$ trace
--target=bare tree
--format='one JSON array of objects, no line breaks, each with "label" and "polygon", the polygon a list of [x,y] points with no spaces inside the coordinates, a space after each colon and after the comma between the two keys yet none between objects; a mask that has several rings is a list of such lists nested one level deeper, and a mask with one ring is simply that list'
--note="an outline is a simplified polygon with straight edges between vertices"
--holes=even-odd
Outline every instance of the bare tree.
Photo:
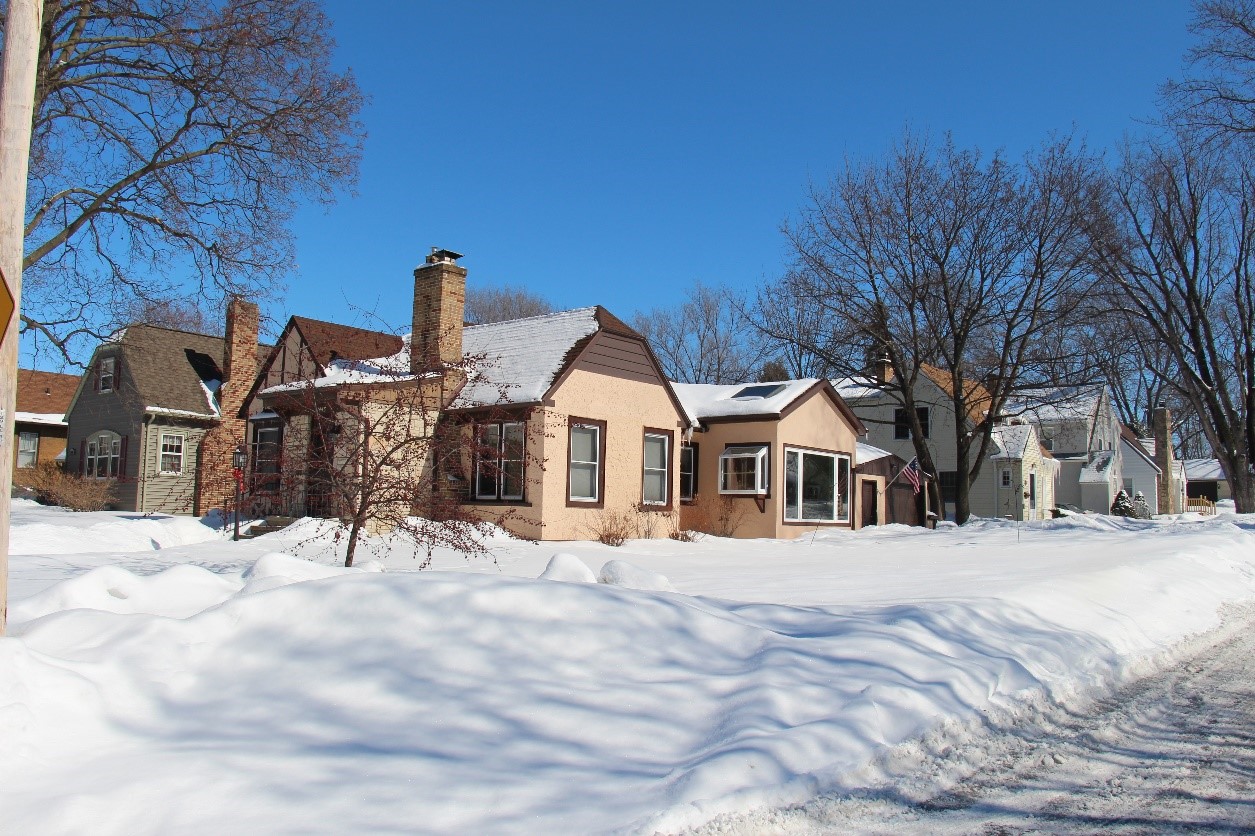
[{"label": "bare tree", "polygon": [[1190,30],[1200,41],[1187,55],[1189,70],[1185,80],[1168,82],[1164,87],[1165,101],[1170,119],[1193,130],[1206,139],[1255,135],[1255,3],[1250,0],[1196,0]]},{"label": "bare tree", "polygon": [[738,306],[728,292],[698,282],[686,292],[685,300],[674,309],[659,308],[635,314],[632,326],[648,340],[669,379],[685,383],[729,384],[744,382],[753,378],[756,360],[747,343],[752,330]]},{"label": "bare tree", "polygon": [[[796,342],[842,376],[865,376],[870,360],[884,358],[893,370],[892,379],[880,385],[902,405],[922,468],[936,474],[934,443],[923,431],[915,400],[921,374],[930,378],[946,392],[955,420],[955,438],[947,440],[958,467],[954,499],[960,523],[969,516],[968,491],[989,451],[992,418],[1029,371],[1047,360],[1052,351],[1037,339],[1069,315],[1073,300],[1089,280],[1083,208],[1088,198],[1090,159],[1068,140],[1047,145],[1017,166],[997,154],[987,159],[978,151],[957,149],[949,139],[935,147],[910,135],[880,164],[848,164],[827,190],[814,190],[797,223],[785,228],[797,262],[783,281],[759,294],[759,311],[795,306],[802,312],[774,317],[765,314],[758,323],[772,338]],[[814,329],[775,328],[779,322],[815,325]]]},{"label": "bare tree", "polygon": [[275,292],[293,261],[288,221],[300,198],[328,202],[355,181],[363,134],[357,116],[364,100],[351,75],[332,70],[331,24],[315,0],[46,0],[38,73],[27,209],[22,331],[68,358],[113,329],[129,305],[232,294],[262,298]]},{"label": "bare tree", "polygon": [[221,336],[223,332],[223,317],[209,315],[200,307],[190,302],[175,300],[148,301],[137,299],[124,308],[124,321],[130,323],[142,323],[180,330],[217,336]]},{"label": "bare tree", "polygon": [[[428,566],[433,548],[446,547],[470,556],[487,552],[482,538],[510,517],[508,511],[493,519],[485,519],[463,502],[473,479],[523,479],[526,441],[519,436],[516,450],[509,450],[510,438],[488,438],[481,426],[501,426],[506,414],[482,409],[472,419],[448,412],[449,395],[459,387],[446,381],[463,379],[478,369],[478,360],[468,359],[457,365],[421,375],[393,371],[370,362],[338,361],[338,374],[345,382],[330,387],[311,380],[296,384],[273,404],[286,417],[285,449],[302,451],[302,456],[286,461],[280,477],[283,501],[299,495],[308,514],[340,520],[343,527],[336,532],[346,547],[345,566],[352,566],[366,534],[399,536],[427,551],[420,568]],[[526,419],[513,412],[508,418],[514,428]],[[529,460],[528,467],[542,467],[539,461]]]},{"label": "bare tree", "polygon": [[508,286],[489,288],[472,287],[467,289],[465,300],[465,318],[468,323],[477,325],[523,318],[551,313],[553,309],[552,305],[544,298],[526,289]]},{"label": "bare tree", "polygon": [[1147,368],[1161,387],[1189,403],[1229,482],[1238,512],[1255,512],[1255,478],[1252,474],[1252,452],[1255,442],[1255,266],[1252,262],[1255,232],[1249,196],[1255,191],[1255,161],[1233,145],[1206,142],[1197,132],[1183,127],[1162,139],[1148,140],[1126,147],[1120,168],[1109,178],[1108,197],[1096,222],[1095,267],[1108,282],[1121,290],[1118,311],[1133,329],[1146,329],[1164,360]]}]

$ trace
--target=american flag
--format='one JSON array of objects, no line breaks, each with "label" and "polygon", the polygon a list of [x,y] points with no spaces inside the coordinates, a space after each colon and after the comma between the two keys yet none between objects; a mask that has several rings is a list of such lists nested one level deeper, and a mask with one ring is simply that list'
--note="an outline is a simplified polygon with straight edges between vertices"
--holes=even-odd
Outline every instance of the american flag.
[{"label": "american flag", "polygon": [[907,479],[912,484],[914,494],[919,494],[921,487],[921,480],[920,469],[917,456],[905,466],[903,473]]}]

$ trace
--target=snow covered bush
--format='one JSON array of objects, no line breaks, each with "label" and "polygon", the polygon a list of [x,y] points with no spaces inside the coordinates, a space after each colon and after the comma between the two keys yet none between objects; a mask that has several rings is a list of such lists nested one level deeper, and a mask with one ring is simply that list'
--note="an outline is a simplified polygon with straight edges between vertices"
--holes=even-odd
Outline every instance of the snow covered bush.
[{"label": "snow covered bush", "polygon": [[1119,490],[1113,502],[1110,511],[1111,515],[1127,517],[1136,517],[1136,511],[1133,504],[1128,495],[1124,490]]}]

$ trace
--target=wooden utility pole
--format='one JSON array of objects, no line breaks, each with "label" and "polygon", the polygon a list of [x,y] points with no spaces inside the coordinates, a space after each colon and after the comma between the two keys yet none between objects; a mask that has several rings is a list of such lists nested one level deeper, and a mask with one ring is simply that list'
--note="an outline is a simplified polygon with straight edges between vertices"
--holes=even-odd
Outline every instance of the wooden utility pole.
[{"label": "wooden utility pole", "polygon": [[18,360],[18,333],[24,241],[25,206],[38,51],[43,9],[42,0],[9,0],[5,22],[3,64],[0,80],[0,636],[4,635],[7,623],[10,502],[15,455],[14,425]]}]

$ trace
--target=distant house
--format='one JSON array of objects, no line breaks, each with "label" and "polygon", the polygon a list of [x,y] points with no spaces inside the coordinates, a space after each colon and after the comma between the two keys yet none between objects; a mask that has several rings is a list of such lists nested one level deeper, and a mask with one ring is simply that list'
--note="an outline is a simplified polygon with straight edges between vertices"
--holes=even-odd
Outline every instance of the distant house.
[{"label": "distant house", "polygon": [[972,508],[982,515],[1021,521],[1048,519],[1057,504],[1055,496],[1060,468],[1059,462],[1041,445],[1035,427],[1028,422],[1012,419],[991,429],[991,450],[986,463],[971,489]]},{"label": "distant house", "polygon": [[14,469],[34,468],[38,463],[58,461],[63,458],[66,447],[67,431],[66,414],[79,381],[79,376],[24,369],[19,369],[17,377],[14,446]]},{"label": "distant house", "polygon": [[1042,445],[1059,463],[1060,471],[1057,500],[1060,504],[1100,513],[1108,513],[1116,494],[1124,487],[1123,454],[1121,447],[1121,424],[1113,406],[1109,390],[1104,386],[1039,389],[1019,394],[1004,406],[1003,414],[1023,418],[1035,426]]},{"label": "distant house", "polygon": [[1189,498],[1198,498],[1207,499],[1213,502],[1231,498],[1231,492],[1222,467],[1218,459],[1189,459],[1182,461],[1187,481],[1187,493]]},{"label": "distant house", "polygon": [[[472,431],[478,440],[476,459],[446,464],[446,478],[469,513],[491,521],[498,518],[517,535],[544,540],[591,539],[605,514],[624,514],[650,520],[647,533],[664,537],[678,525],[680,444],[689,423],[645,339],[602,307],[589,307],[525,319],[463,327],[466,270],[457,264],[460,254],[435,249],[414,272],[412,334],[406,337],[293,317],[264,363],[241,411],[249,416],[251,500],[288,515],[338,515],[334,502],[319,492],[319,469],[335,467],[315,443],[307,409],[291,400],[294,384],[323,389],[325,407],[334,413],[339,395],[367,378],[385,389],[390,383],[434,387],[432,396],[441,398],[439,423]],[[441,394],[442,379],[431,367],[452,368],[469,357],[475,360],[471,377]],[[420,511],[428,497],[414,496],[413,507]],[[369,378],[362,369],[392,369]],[[436,467],[434,462],[416,462],[414,467]]]},{"label": "distant house", "polygon": [[[858,437],[866,433],[866,429],[828,380],[806,379],[758,384],[718,385],[672,383],[694,430],[683,444],[681,466],[682,527],[716,531],[730,536],[792,538],[822,527],[859,527],[854,469]],[[884,477],[867,476],[868,483],[883,488]]]},{"label": "distant house", "polygon": [[[939,491],[942,508],[947,519],[954,517],[960,468],[954,443],[956,419],[952,395],[954,384],[952,375],[936,366],[922,365],[913,392],[916,412],[925,438],[929,439],[937,479],[929,491]],[[908,461],[916,456],[908,416],[895,386],[892,370],[887,361],[878,362],[874,376],[849,378],[833,382],[837,390],[868,429],[867,443],[892,453]],[[964,428],[971,430],[986,422],[991,397],[980,383],[967,381],[968,414],[957,417]],[[971,513],[988,516],[993,509],[972,506]]]},{"label": "distant house", "polygon": [[244,440],[244,422],[235,415],[255,376],[259,311],[255,304],[237,299],[228,304],[226,338],[143,324],[131,325],[97,348],[86,371],[82,376],[67,414],[69,441],[65,468],[90,479],[107,480],[114,484],[113,505],[120,510],[197,514],[228,507],[235,486],[231,475],[233,450]]},{"label": "distant house", "polygon": [[1129,427],[1121,425],[1122,462],[1122,488],[1131,499],[1139,493],[1143,496],[1152,514],[1159,514],[1159,484],[1162,477],[1162,472],[1147,447],[1144,440],[1137,437]]}]

